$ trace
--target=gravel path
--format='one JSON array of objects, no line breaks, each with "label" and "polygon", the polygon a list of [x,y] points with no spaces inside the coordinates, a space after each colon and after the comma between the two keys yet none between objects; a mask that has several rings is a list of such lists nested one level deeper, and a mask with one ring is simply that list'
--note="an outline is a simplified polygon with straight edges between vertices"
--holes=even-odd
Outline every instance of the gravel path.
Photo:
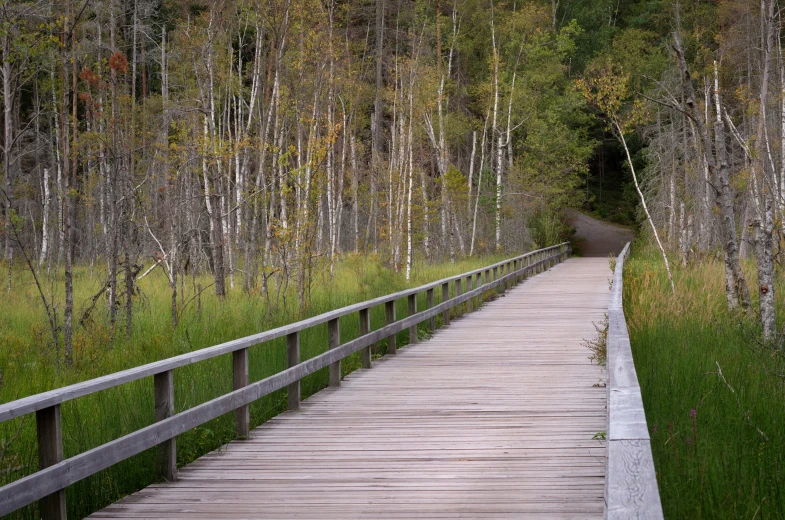
[{"label": "gravel path", "polygon": [[631,229],[599,220],[576,211],[570,215],[571,224],[576,228],[575,241],[584,257],[606,257],[611,254],[618,255],[626,243],[634,238],[634,233]]}]

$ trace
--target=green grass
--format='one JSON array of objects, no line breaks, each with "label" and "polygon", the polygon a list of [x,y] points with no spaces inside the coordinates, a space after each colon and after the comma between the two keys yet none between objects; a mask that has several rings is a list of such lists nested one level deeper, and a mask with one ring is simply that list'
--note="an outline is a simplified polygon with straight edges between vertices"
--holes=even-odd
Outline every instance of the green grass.
[{"label": "green grass", "polygon": [[[209,289],[202,294],[200,312],[195,301],[187,306],[177,328],[172,328],[170,311],[171,293],[159,269],[140,282],[141,295],[136,298],[133,330],[129,339],[121,327],[113,333],[107,325],[105,303],[94,312],[94,321],[75,331],[73,366],[67,368],[55,363],[55,350],[49,344],[44,312],[29,273],[16,272],[13,291],[0,297],[0,369],[3,375],[0,403],[228,341],[371,298],[484,266],[502,259],[498,257],[475,258],[452,264],[416,265],[411,283],[373,259],[348,255],[337,264],[333,278],[323,265],[315,276],[310,307],[300,310],[293,287],[274,309],[269,307],[258,290],[249,296],[237,288],[230,291],[225,302],[218,301]],[[151,424],[154,418],[153,381],[150,377],[62,404],[64,451],[68,458]],[[158,479],[155,450],[149,450],[67,488],[68,517],[80,518]],[[225,355],[179,369],[174,371],[176,411],[182,411],[231,391],[232,379],[231,356]],[[0,456],[1,485],[37,471],[35,417],[29,416],[0,424]],[[235,438],[231,413],[177,437],[178,465],[182,466]],[[287,368],[284,337],[249,349],[250,381],[256,381]],[[251,426],[257,426],[286,409],[286,392],[284,388],[251,404]],[[76,316],[80,315],[100,286],[101,274],[82,267],[76,272]],[[326,324],[301,332],[301,358],[305,360],[327,350]],[[303,399],[327,385],[327,368],[302,380]],[[340,318],[341,341],[357,338],[359,331],[359,316]],[[342,371],[344,375],[360,367],[359,352],[343,360]],[[12,514],[10,518],[39,519],[36,504]],[[212,280],[207,276],[187,281],[187,302],[197,284],[207,287]],[[372,329],[384,325],[384,306],[371,310]],[[405,298],[396,303],[397,316],[404,317],[408,314]],[[408,332],[398,334],[398,345],[407,344]],[[375,346],[375,355],[384,355],[386,342]],[[61,291],[62,282],[58,279],[46,287]],[[418,298],[418,309],[426,308],[425,293]],[[436,304],[441,300],[441,291],[436,291]],[[425,335],[426,323],[421,324],[420,334]]]},{"label": "green grass", "polygon": [[[625,267],[625,307],[637,373],[641,386],[660,491],[666,518],[679,519],[770,519],[785,518],[785,358],[780,350],[759,343],[760,331],[756,316],[731,313],[727,310],[724,292],[724,266],[721,260],[709,260],[674,272],[678,296],[672,297],[660,258],[652,248],[641,252],[638,248]],[[784,310],[785,276],[778,276],[778,309]],[[755,288],[754,266],[748,265],[746,271],[751,288]]]}]

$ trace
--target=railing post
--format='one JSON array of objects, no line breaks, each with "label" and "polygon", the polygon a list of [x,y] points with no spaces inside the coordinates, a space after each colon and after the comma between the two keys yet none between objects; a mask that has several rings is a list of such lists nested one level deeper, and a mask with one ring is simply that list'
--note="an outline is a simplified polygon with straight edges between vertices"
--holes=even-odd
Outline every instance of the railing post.
[{"label": "railing post", "polygon": [[[493,281],[497,281],[499,278],[499,274],[498,267],[493,267]],[[499,286],[497,286],[495,291],[496,293],[497,294],[501,293],[504,289]]]},{"label": "railing post", "polygon": [[[295,366],[300,363],[300,351],[299,332],[296,331],[288,334],[286,337],[287,347],[287,367],[290,368]],[[301,394],[301,385],[300,380],[290,383],[287,387],[287,405],[289,410],[295,410],[299,409]]]},{"label": "railing post", "polygon": [[510,279],[509,283],[511,288],[514,288],[517,283],[517,271],[518,259],[514,259],[511,263],[510,269],[510,273],[513,274]]},{"label": "railing post", "polygon": [[[244,348],[233,352],[233,390],[237,390],[248,385],[249,379],[248,354],[248,348]],[[235,432],[238,437],[244,438],[248,438],[250,433],[250,424],[249,405],[243,405],[235,410],[234,419]]]},{"label": "railing post", "polygon": [[[396,320],[396,314],[395,301],[393,300],[385,303],[385,307],[386,325],[392,325]],[[387,355],[397,355],[396,334],[391,334],[387,339]]]},{"label": "railing post", "polygon": [[[434,305],[434,288],[429,288],[426,293],[426,297],[427,305],[430,310]],[[432,316],[429,320],[429,329],[432,334],[435,330],[435,316]]]},{"label": "railing post", "polygon": [[[370,313],[368,308],[359,310],[359,334],[361,337],[370,333]],[[372,346],[370,345],[361,350],[361,359],[362,367],[368,369],[372,368]]]},{"label": "railing post", "polygon": [[[466,292],[470,292],[473,290],[473,286],[472,281],[473,281],[473,277],[474,276],[470,275],[466,277]],[[473,298],[469,298],[466,303],[467,303],[467,312],[469,313],[473,312]]]},{"label": "railing post", "polygon": [[[408,315],[411,316],[417,313],[416,297],[416,293],[408,295]],[[415,323],[409,327],[409,344],[414,344],[418,342],[418,325]]]},{"label": "railing post", "polygon": [[[442,301],[443,303],[449,300],[449,283],[442,283]],[[443,325],[448,326],[450,323],[450,313],[448,308],[443,311]]]},{"label": "railing post", "polygon": [[[462,295],[463,294],[462,287],[462,282],[460,278],[455,280],[455,292],[456,298]],[[456,316],[460,315],[459,307],[457,305],[456,308]]]},{"label": "railing post", "polygon": [[[332,350],[340,346],[340,333],[339,318],[335,318],[328,321],[328,349]],[[329,365],[329,386],[337,387],[340,386],[341,380],[341,361],[339,360]]]},{"label": "railing post", "polygon": [[[62,431],[61,411],[60,404],[56,405],[36,411],[36,418],[38,445],[39,471],[63,461]],[[42,520],[65,520],[67,516],[66,509],[65,490],[61,489],[39,500],[39,510]]]},{"label": "railing post", "polygon": [[[479,288],[482,284],[482,272],[480,272],[476,274],[475,279],[475,288]],[[478,297],[477,304],[478,308],[481,307],[482,303],[482,291]]]},{"label": "railing post", "polygon": [[[156,422],[166,419],[174,415],[174,396],[173,373],[172,369],[154,375],[155,413]],[[159,459],[160,471],[164,479],[171,482],[177,480],[176,451],[176,439],[172,438],[163,442],[159,446]]]}]

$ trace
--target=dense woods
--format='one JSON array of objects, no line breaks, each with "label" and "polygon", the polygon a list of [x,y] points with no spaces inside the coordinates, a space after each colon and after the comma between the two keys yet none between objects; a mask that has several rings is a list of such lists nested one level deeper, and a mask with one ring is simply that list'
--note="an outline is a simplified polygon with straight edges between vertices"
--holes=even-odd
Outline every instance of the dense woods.
[{"label": "dense woods", "polygon": [[[156,268],[164,270],[171,294],[171,316],[174,327],[187,299],[204,290],[185,284],[187,276],[210,272],[212,290],[221,299],[232,287],[272,301],[290,290],[307,307],[316,264],[332,270],[342,254],[371,254],[409,278],[416,261],[438,262],[553,243],[564,233],[562,208],[581,204],[597,209],[590,185],[604,178],[615,204],[639,208],[642,228],[658,245],[667,269],[720,251],[726,263],[726,289],[729,308],[759,306],[763,338],[775,337],[774,269],[785,206],[785,83],[779,7],[776,2],[537,2],[456,0],[452,3],[380,0],[374,2],[113,0],[100,2],[4,2],[0,11],[2,68],[2,244],[8,291],[14,291],[14,271],[33,273],[58,359],[70,361],[75,318],[95,317],[131,334],[137,281]],[[81,265],[103,281],[99,291],[85,302],[73,302],[74,270]],[[741,272],[743,258],[754,259],[758,278],[754,283]],[[56,297],[52,285],[65,287]]]},{"label": "dense woods", "polygon": [[[184,280],[190,273],[211,272],[218,297],[235,287],[273,300],[281,291],[296,290],[301,305],[307,305],[314,264],[350,253],[377,254],[387,264],[410,275],[415,258],[435,262],[555,242],[561,230],[557,210],[573,200],[593,147],[587,135],[590,119],[569,75],[579,26],[559,21],[556,5],[509,2],[377,2],[245,1],[79,1],[2,2],[3,158],[3,250],[9,291],[14,291],[14,270],[34,271],[58,356],[69,363],[74,329],[81,315],[101,309],[112,329],[131,331],[137,282],[156,266],[164,270],[171,290],[171,317],[175,326],[188,289]],[[88,265],[90,274],[106,281],[86,304],[73,300],[74,269]],[[65,287],[61,302],[49,287],[53,280]]]}]

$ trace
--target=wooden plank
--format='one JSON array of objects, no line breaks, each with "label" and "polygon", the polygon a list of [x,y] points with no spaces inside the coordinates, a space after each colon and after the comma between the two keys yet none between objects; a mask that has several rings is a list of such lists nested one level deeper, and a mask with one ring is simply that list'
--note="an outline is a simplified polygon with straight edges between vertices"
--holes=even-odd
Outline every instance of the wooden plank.
[{"label": "wooden plank", "polygon": [[[370,312],[368,308],[359,310],[359,335],[363,336],[371,332]],[[372,368],[372,346],[370,345],[361,349],[361,359],[362,367],[368,369]]]},{"label": "wooden plank", "polygon": [[[388,327],[396,322],[396,310],[394,301],[390,301],[385,303],[385,322]],[[396,335],[390,335],[387,339],[387,355],[397,355]]]},{"label": "wooden plank", "polygon": [[[334,350],[340,347],[340,326],[338,317],[328,321],[328,350]],[[340,386],[341,382],[341,360],[339,359],[329,364],[329,386],[336,387]]]},{"label": "wooden plank", "polygon": [[[445,282],[442,286],[442,301],[443,303],[449,300],[449,284]],[[443,326],[450,326],[450,316],[449,309],[446,309],[443,313]]]},{"label": "wooden plank", "polygon": [[[466,285],[467,291],[471,291],[474,287],[473,286],[473,279],[472,275],[470,275],[466,277]],[[473,312],[473,298],[472,300],[471,298],[467,300],[467,312],[469,313]]]},{"label": "wooden plank", "polygon": [[[104,376],[24,398],[0,405],[0,422],[2,422],[73,399],[99,391],[111,388],[160,373],[266,342],[325,323],[334,318],[350,315],[363,309],[379,305],[436,287],[468,275],[482,272],[485,268],[481,268],[476,270],[435,281],[416,288],[408,289],[334,310],[294,323],[199,350]],[[559,246],[553,246],[545,249],[530,252],[517,258],[531,257],[542,252],[554,252]]]},{"label": "wooden plank", "polygon": [[[424,321],[486,291],[494,289],[504,282],[504,277],[460,296],[443,302],[427,310],[393,323],[298,364],[274,375],[167,418],[147,427],[66,460],[0,488],[0,515],[6,514],[106,468],[120,461],[167,441],[172,441],[167,446],[174,448],[174,437],[188,430],[252,402],[272,392],[280,389],[359,350],[405,329],[416,323]],[[168,466],[173,467],[174,449],[167,451]]]},{"label": "wooden plank", "polygon": [[[249,380],[248,353],[248,348],[233,352],[233,390],[239,389],[247,385]],[[235,410],[234,424],[236,435],[241,438],[247,438],[250,433],[250,424],[249,405],[243,405]]]},{"label": "wooden plank", "polygon": [[608,448],[608,462],[606,496],[607,494],[607,508],[606,519],[623,520],[631,518],[656,520],[664,518],[660,500],[650,444],[648,440],[610,440]]},{"label": "wooden plank", "polygon": [[[160,422],[170,418],[174,415],[174,394],[173,371],[167,371],[154,375],[154,382],[155,410],[155,420]],[[177,480],[176,451],[176,441],[173,435],[167,439],[161,442],[158,448],[160,473],[164,479],[171,482]]]},{"label": "wooden plank", "polygon": [[[287,335],[287,367],[292,368],[300,363],[300,349],[299,332],[293,332]],[[301,391],[300,380],[298,379],[287,385],[287,406],[289,410],[296,410],[300,407]]]},{"label": "wooden plank", "polygon": [[[463,292],[462,289],[462,284],[460,279],[459,279],[455,281],[455,293],[456,297],[461,296]],[[460,312],[460,308],[456,308],[456,316],[459,317],[461,313]]]},{"label": "wooden plank", "polygon": [[[427,290],[426,295],[427,307],[431,309],[434,305],[434,290],[435,289],[431,288]],[[429,320],[429,330],[432,335],[436,331],[435,317],[431,317]]]},{"label": "wooden plank", "polygon": [[[36,412],[36,418],[38,449],[39,469],[44,469],[63,461],[62,425],[60,404]],[[61,489],[42,498],[39,502],[40,517],[45,520],[66,520],[66,505],[65,490]]]},{"label": "wooden plank", "polygon": [[622,303],[624,261],[629,253],[629,242],[617,258],[608,309],[607,361],[609,376],[607,385],[608,399],[608,466],[605,492],[606,502],[605,517],[609,519],[639,518],[644,519],[662,519],[663,515],[650,444],[650,438],[641,395],[634,364]]},{"label": "wooden plank", "polygon": [[[409,316],[415,315],[417,312],[416,298],[416,294],[408,296],[408,310]],[[409,331],[409,344],[416,344],[418,341],[418,328],[416,324],[410,326]]]},{"label": "wooden plank", "polygon": [[[372,371],[356,371],[344,378],[340,392],[330,389],[311,396],[296,414],[285,413],[260,426],[249,441],[235,442],[182,468],[179,482],[154,485],[95,514],[93,518],[161,518],[194,519],[266,517],[281,518],[356,519],[450,518],[495,519],[599,518],[603,515],[607,443],[591,438],[606,427],[606,390],[595,386],[603,371],[590,362],[582,340],[594,336],[593,323],[601,320],[608,304],[606,259],[573,259],[487,303],[483,311],[468,314],[435,334],[429,341],[401,350],[397,356],[380,360]],[[499,288],[523,273],[512,268],[489,286],[473,289],[466,285],[460,300]],[[427,319],[449,307],[439,304],[383,328],[404,331],[410,319]],[[354,349],[349,342],[338,349]]]}]

